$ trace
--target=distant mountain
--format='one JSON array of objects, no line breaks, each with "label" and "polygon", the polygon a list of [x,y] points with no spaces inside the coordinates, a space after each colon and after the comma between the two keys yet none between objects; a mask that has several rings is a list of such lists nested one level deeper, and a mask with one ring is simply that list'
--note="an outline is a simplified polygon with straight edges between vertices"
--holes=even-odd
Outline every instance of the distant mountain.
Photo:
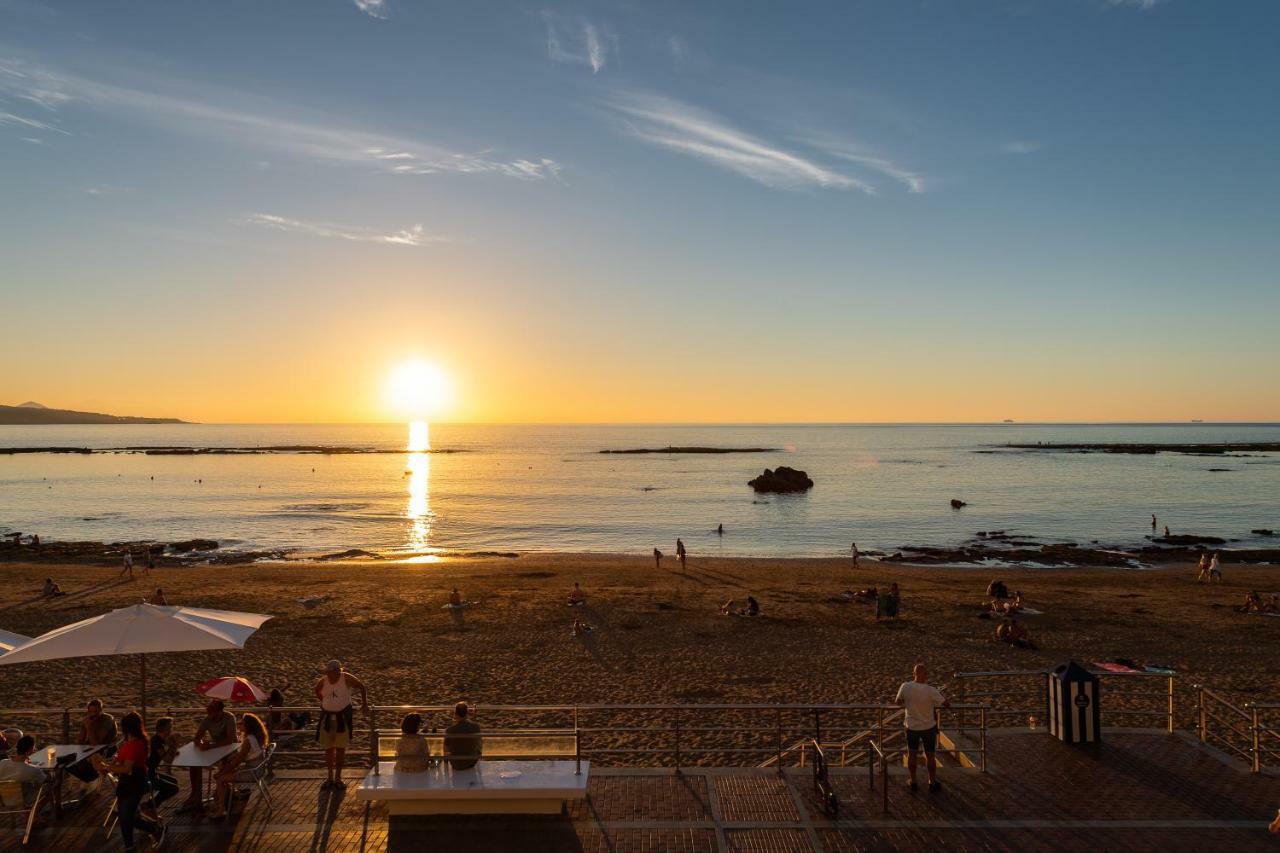
[{"label": "distant mountain", "polygon": [[28,401],[23,403],[19,404],[19,408],[44,409],[49,408],[44,405],[34,401]]},{"label": "distant mountain", "polygon": [[173,418],[156,418],[121,416],[70,410],[52,409],[30,401],[17,406],[0,405],[0,425],[82,424],[173,424],[186,422]]}]

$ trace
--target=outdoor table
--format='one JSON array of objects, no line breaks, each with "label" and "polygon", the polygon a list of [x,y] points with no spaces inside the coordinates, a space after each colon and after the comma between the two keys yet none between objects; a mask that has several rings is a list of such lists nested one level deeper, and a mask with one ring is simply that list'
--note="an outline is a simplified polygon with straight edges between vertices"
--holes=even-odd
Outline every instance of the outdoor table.
[{"label": "outdoor table", "polygon": [[202,772],[212,768],[225,758],[238,750],[240,745],[238,741],[222,746],[200,750],[193,741],[186,744],[179,749],[172,763],[172,767],[200,769],[204,776],[206,789],[211,775]]},{"label": "outdoor table", "polygon": [[[66,771],[72,766],[105,749],[106,745],[52,744],[38,750],[29,757],[29,765],[49,772],[53,790],[53,803],[55,819],[62,816],[62,796]],[[55,750],[55,760],[51,763],[48,758],[49,749]],[[71,760],[65,760],[67,756],[72,756]]]}]

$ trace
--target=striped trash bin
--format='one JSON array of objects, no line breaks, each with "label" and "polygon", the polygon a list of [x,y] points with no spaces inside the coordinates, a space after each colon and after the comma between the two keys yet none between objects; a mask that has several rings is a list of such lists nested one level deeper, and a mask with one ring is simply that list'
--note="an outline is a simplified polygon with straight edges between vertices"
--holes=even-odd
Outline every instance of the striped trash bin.
[{"label": "striped trash bin", "polygon": [[1099,678],[1074,661],[1070,661],[1057,667],[1047,675],[1047,700],[1049,715],[1049,730],[1052,735],[1065,743],[1097,743],[1100,739]]}]

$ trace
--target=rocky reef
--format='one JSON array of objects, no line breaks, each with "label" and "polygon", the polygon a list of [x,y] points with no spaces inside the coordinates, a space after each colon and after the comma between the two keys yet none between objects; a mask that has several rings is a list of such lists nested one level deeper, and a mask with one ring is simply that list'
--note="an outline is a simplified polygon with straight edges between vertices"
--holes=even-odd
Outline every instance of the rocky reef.
[{"label": "rocky reef", "polygon": [[814,486],[813,480],[803,471],[780,465],[777,469],[765,469],[761,475],[749,481],[748,483],[757,493],[793,493],[806,491]]}]

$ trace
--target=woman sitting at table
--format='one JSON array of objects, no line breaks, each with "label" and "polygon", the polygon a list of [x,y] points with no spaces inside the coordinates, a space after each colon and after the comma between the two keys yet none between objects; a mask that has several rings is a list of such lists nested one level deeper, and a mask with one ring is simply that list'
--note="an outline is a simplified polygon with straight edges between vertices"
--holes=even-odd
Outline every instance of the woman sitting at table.
[{"label": "woman sitting at table", "polygon": [[394,769],[395,773],[416,773],[426,771],[430,764],[430,753],[428,741],[420,734],[422,719],[418,713],[411,713],[404,716],[401,726],[402,733],[397,746]]},{"label": "woman sitting at table", "polygon": [[141,716],[136,712],[130,712],[121,719],[120,727],[126,739],[118,749],[113,760],[106,760],[96,753],[92,759],[93,766],[101,773],[111,773],[117,775],[116,790],[116,805],[119,825],[126,853],[137,850],[134,843],[134,829],[139,828],[151,835],[154,846],[159,846],[163,841],[165,832],[163,824],[152,821],[139,814],[139,809],[147,787],[147,772],[148,742]]},{"label": "woman sitting at table", "polygon": [[206,814],[211,818],[218,819],[226,816],[230,789],[238,774],[248,765],[261,759],[269,743],[269,737],[265,726],[260,718],[254,714],[249,713],[243,715],[239,721],[240,741],[239,749],[228,758],[215,778],[217,783],[212,807]]}]

